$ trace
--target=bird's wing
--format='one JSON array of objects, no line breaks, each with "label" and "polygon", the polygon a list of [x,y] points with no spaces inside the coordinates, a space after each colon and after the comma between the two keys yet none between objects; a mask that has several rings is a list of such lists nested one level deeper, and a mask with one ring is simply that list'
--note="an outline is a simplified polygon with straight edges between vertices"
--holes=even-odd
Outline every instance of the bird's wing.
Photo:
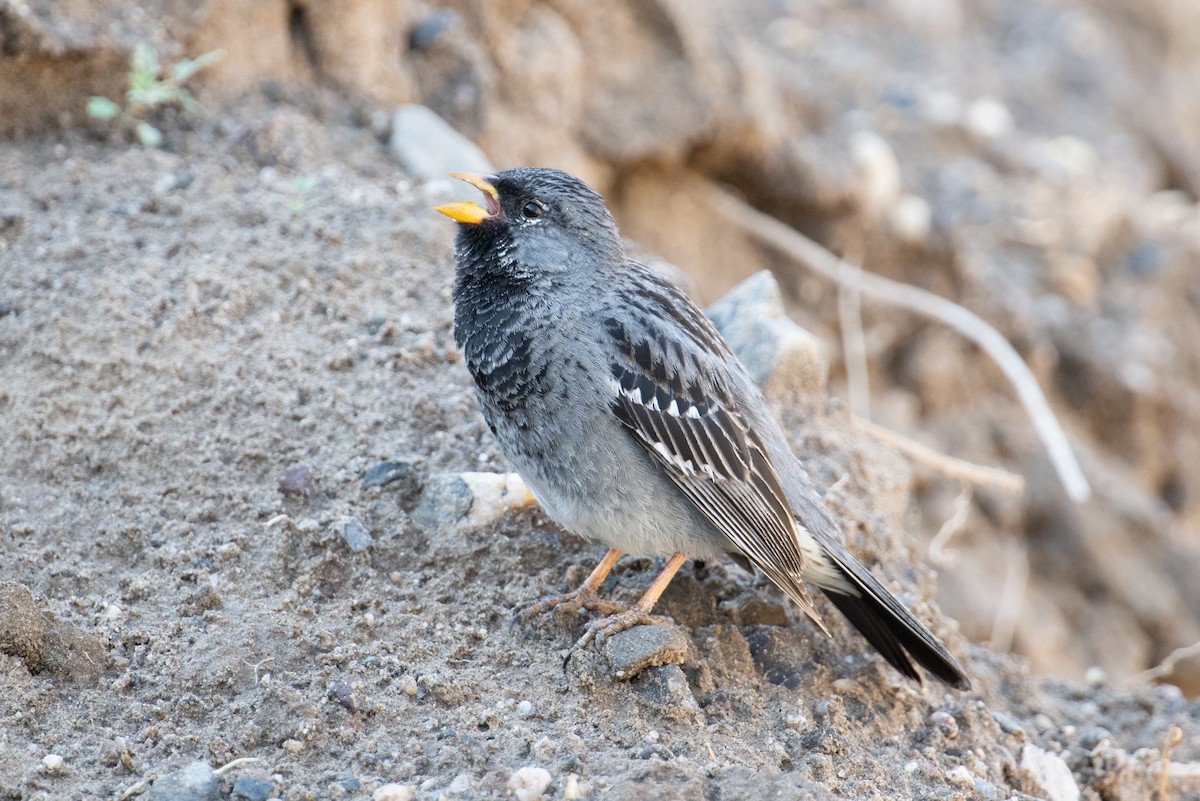
[{"label": "bird's wing", "polygon": [[639,264],[629,264],[635,281],[618,289],[620,307],[637,309],[638,314],[607,312],[599,321],[615,346],[610,350],[609,381],[612,409],[620,421],[703,516],[743,554],[820,623],[801,578],[806,558],[798,542],[797,525],[776,471],[758,434],[746,424],[739,410],[745,402],[763,402],[758,398],[746,398],[747,381],[734,374],[738,367],[734,356],[704,315],[680,291]]}]

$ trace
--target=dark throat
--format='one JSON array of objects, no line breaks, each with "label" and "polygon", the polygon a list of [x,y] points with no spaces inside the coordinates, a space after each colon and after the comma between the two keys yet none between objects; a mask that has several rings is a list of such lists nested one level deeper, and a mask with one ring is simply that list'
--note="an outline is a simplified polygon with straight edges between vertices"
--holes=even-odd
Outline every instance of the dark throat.
[{"label": "dark throat", "polygon": [[491,248],[475,248],[473,242],[459,239],[459,261],[453,292],[455,308],[455,341],[463,351],[467,366],[485,403],[505,413],[518,411],[530,395],[544,390],[549,357],[544,348],[539,347],[540,331],[551,323],[534,289],[535,279],[518,265],[502,260],[507,242],[495,242]]}]

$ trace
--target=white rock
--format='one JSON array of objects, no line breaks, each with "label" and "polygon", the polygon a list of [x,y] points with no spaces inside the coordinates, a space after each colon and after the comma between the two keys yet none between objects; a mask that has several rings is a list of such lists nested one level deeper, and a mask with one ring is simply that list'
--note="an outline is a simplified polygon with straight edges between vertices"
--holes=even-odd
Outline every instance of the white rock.
[{"label": "white rock", "polygon": [[905,193],[900,196],[889,211],[888,218],[894,232],[904,241],[911,244],[922,244],[927,240],[932,229],[932,211],[928,202],[919,196]]},{"label": "white rock", "polygon": [[372,801],[411,801],[415,798],[416,792],[416,788],[411,785],[404,785],[396,783],[387,783],[376,789],[372,795]]},{"label": "white rock", "polygon": [[1014,121],[1008,107],[999,99],[992,97],[982,97],[970,103],[965,112],[964,125],[969,132],[981,140],[993,140],[1002,138],[1011,134],[1015,127]]},{"label": "white rock", "polygon": [[956,95],[950,92],[942,90],[933,90],[924,96],[921,107],[926,120],[935,125],[943,127],[955,126],[961,123],[964,112],[962,100]]},{"label": "white rock", "polygon": [[519,801],[538,801],[549,786],[552,778],[548,771],[540,767],[527,766],[519,769],[510,776],[507,785]]},{"label": "white rock", "polygon": [[393,130],[389,145],[392,153],[405,171],[423,181],[444,178],[449,172],[492,173],[491,165],[483,151],[431,110],[421,105],[405,105],[397,108],[393,116]]},{"label": "white rock", "polygon": [[500,519],[512,512],[536,503],[532,493],[518,473],[465,472],[459,475],[471,492],[472,502],[469,510],[462,523],[469,528],[481,527]]},{"label": "white rock", "polygon": [[60,755],[54,753],[50,753],[43,757],[42,762],[42,768],[45,773],[51,774],[55,774],[61,771],[64,766],[64,758]]},{"label": "white rock", "polygon": [[563,793],[563,801],[578,801],[585,796],[585,788],[581,786],[578,775],[571,772],[566,778],[564,782]]},{"label": "white rock", "polygon": [[1019,770],[1028,791],[1049,801],[1080,801],[1080,790],[1069,768],[1061,758],[1027,742],[1022,749]]},{"label": "white rock", "polygon": [[972,786],[974,783],[974,777],[970,770],[964,766],[958,766],[947,772],[946,777],[949,782],[961,786]]},{"label": "white rock", "polygon": [[900,193],[900,171],[897,158],[889,143],[881,136],[871,131],[859,131],[852,136],[849,143],[851,157],[858,177],[858,192],[865,210],[871,215],[879,215],[894,205]]}]

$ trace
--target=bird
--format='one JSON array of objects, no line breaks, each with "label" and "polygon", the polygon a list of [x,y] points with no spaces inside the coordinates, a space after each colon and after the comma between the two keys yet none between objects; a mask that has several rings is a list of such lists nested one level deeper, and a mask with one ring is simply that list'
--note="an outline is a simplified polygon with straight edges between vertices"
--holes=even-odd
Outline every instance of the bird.
[{"label": "bird", "polygon": [[[729,558],[743,567],[763,573],[828,635],[807,585],[816,586],[892,667],[921,684],[918,665],[952,688],[968,689],[970,679],[944,645],[842,545],[840,530],[750,375],[703,313],[677,286],[629,256],[604,198],[579,178],[551,168],[522,167],[489,174],[451,173],[482,192],[482,202],[449,202],[434,209],[456,221],[453,328],[484,418],[499,447],[547,514],[565,529],[610,549],[578,589],[531,605],[520,619],[557,607],[600,611],[570,652],[634,626],[663,619],[652,615],[654,605],[685,560]],[[624,609],[599,597],[598,590],[621,554],[668,558],[663,568],[636,604]]]}]

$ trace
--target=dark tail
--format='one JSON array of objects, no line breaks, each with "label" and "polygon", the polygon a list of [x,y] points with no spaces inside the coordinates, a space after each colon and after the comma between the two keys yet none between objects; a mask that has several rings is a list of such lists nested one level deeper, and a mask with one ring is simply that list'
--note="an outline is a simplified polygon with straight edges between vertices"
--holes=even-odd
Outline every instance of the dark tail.
[{"label": "dark tail", "polygon": [[831,601],[892,666],[905,675],[917,681],[921,679],[913,664],[913,660],[946,684],[958,689],[969,689],[970,682],[962,668],[935,636],[852,556],[841,546],[831,548],[825,542],[828,555],[859,593],[855,595],[821,587]]}]

